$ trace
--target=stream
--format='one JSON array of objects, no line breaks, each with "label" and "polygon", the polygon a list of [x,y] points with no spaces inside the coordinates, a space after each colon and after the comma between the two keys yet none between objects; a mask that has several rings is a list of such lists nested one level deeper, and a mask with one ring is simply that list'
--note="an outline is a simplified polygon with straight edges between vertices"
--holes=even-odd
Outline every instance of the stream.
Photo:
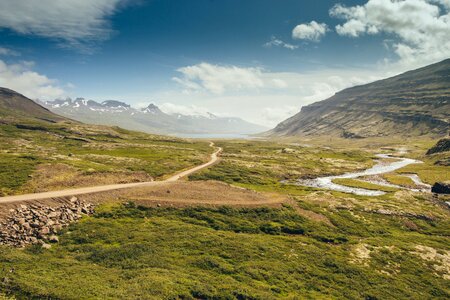
[{"label": "stream", "polygon": [[[341,175],[320,177],[313,179],[299,180],[294,184],[310,187],[320,188],[359,195],[366,196],[379,196],[385,194],[385,192],[380,190],[372,190],[361,188],[350,187],[334,183],[333,180],[342,178],[351,179],[356,179],[361,177],[379,175],[392,172],[411,164],[422,163],[421,161],[408,158],[394,157],[388,154],[377,154],[376,157],[380,159],[397,159],[391,162],[380,160],[378,160],[377,164],[370,168],[362,171],[346,173]],[[428,189],[430,186],[422,182],[416,174],[404,175],[410,178],[419,186],[424,187],[420,189],[408,189],[414,191],[423,191]],[[403,189],[407,189],[407,188],[382,181],[362,180],[364,181],[380,185]]]}]

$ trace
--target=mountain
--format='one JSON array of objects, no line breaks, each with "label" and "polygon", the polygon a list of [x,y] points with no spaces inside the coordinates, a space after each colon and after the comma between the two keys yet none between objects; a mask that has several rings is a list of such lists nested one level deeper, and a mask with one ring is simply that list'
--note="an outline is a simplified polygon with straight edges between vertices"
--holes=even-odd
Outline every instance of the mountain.
[{"label": "mountain", "polygon": [[346,89],[325,100],[303,107],[299,113],[279,124],[266,134],[270,136],[339,136],[347,138],[360,138],[376,136],[413,136],[432,135],[437,136],[446,135],[450,127],[450,58],[441,62],[401,74],[397,76],[367,84]]},{"label": "mountain", "polygon": [[155,104],[151,104],[147,107],[142,109],[136,109],[123,102],[115,100],[107,100],[100,103],[82,98],[77,98],[74,100],[69,98],[65,99],[58,99],[51,101],[39,101],[37,102],[56,113],[85,123],[98,124],[119,126],[127,129],[143,131],[149,133],[172,134],[252,134],[268,130],[262,126],[250,123],[239,118],[223,117],[219,117],[209,113],[205,115],[195,115],[167,114],[160,110]]},{"label": "mountain", "polygon": [[49,122],[53,123],[63,121],[68,121],[67,119],[56,114],[36,103],[30,99],[12,90],[5,88],[0,88],[0,120],[7,121],[14,121],[18,119],[26,119],[31,121],[36,120]]}]

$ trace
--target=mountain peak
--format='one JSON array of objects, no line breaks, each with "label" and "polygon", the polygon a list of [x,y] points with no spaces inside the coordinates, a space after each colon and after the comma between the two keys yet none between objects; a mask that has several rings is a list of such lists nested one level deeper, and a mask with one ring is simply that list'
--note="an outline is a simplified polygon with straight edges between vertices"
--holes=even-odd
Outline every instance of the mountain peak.
[{"label": "mountain peak", "polygon": [[147,106],[147,107],[142,109],[142,112],[147,113],[155,114],[159,114],[163,112],[159,109],[159,107],[152,103]]},{"label": "mountain peak", "polygon": [[114,100],[106,100],[101,103],[102,106],[113,108],[130,108],[130,105],[120,101]]}]

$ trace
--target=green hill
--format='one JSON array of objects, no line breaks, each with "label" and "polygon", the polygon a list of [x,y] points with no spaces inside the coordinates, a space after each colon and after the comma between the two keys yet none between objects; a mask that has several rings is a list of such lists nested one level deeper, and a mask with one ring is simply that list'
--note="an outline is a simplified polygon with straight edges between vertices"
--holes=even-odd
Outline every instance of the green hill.
[{"label": "green hill", "polygon": [[37,120],[41,121],[54,123],[64,121],[69,121],[69,119],[60,116],[51,112],[47,109],[41,106],[25,96],[14,91],[6,88],[0,88],[0,121],[11,121],[19,119]]},{"label": "green hill", "polygon": [[407,72],[394,77],[359,86],[346,89],[325,100],[303,107],[299,113],[277,125],[268,135],[275,136],[315,136],[328,135],[355,138],[379,136],[422,136],[426,135],[437,136],[446,135],[450,127],[450,58],[441,62],[419,69]]}]

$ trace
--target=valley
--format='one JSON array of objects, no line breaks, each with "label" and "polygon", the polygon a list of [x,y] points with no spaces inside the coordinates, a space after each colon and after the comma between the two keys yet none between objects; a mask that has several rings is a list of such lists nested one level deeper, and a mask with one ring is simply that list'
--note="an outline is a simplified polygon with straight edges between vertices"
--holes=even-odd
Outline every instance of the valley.
[{"label": "valley", "polygon": [[[425,151],[434,144],[432,140],[412,140],[407,142],[373,139],[369,141],[358,141],[354,144],[342,141],[344,146],[328,147],[327,140],[267,141],[218,140],[214,143],[223,149],[218,163],[188,176],[188,180],[89,194],[79,195],[80,200],[95,205],[95,212],[68,226],[58,233],[59,242],[46,250],[37,245],[29,246],[22,250],[0,246],[2,292],[20,297],[89,298],[208,298],[247,297],[260,299],[295,298],[298,293],[311,297],[360,299],[366,297],[386,298],[407,297],[418,299],[430,294],[442,299],[447,299],[450,250],[448,246],[449,210],[445,203],[449,199],[426,192],[394,189],[378,196],[363,196],[283,183],[288,180],[363,170],[374,166],[377,153],[392,153],[394,149],[406,149],[406,157],[422,160],[423,164],[405,166],[382,175],[392,182],[411,167],[427,171],[422,180],[429,182],[433,178],[445,179],[449,177],[434,163],[449,154],[426,156]],[[19,203],[9,203],[6,207],[10,209]],[[61,205],[57,203],[40,202],[46,205]],[[384,288],[389,281],[389,289]]]},{"label": "valley", "polygon": [[0,0],[0,300],[375,300],[450,300],[450,0],[335,0],[331,1],[267,0],[43,0]]},{"label": "valley", "polygon": [[444,192],[432,192],[430,188],[445,190],[450,176],[448,164],[450,155],[445,136],[438,140],[434,135],[352,138],[331,134],[327,136],[290,136],[248,139],[187,139],[132,131],[115,126],[91,125],[57,115],[14,91],[0,89],[0,299],[46,298],[51,299],[276,299],[281,298],[344,299],[447,299],[450,295],[450,196]]}]

